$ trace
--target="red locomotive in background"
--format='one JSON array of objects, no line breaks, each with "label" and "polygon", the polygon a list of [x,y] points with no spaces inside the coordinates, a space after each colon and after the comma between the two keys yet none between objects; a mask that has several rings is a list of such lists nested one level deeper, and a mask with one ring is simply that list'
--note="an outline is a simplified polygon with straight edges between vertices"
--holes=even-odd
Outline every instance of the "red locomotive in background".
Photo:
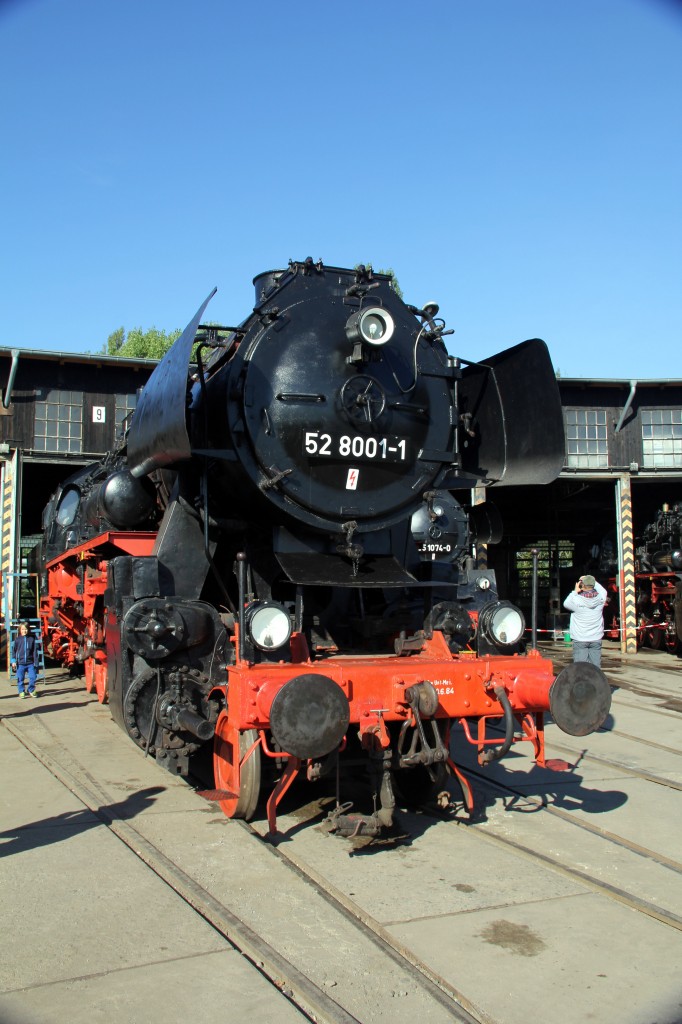
[{"label": "red locomotive in background", "polygon": [[[646,645],[656,650],[663,647],[675,655],[682,647],[682,503],[671,504],[665,503],[658,512],[654,521],[644,528],[635,551],[637,624],[637,646]],[[606,636],[617,641],[620,637],[621,619],[620,594],[616,577],[609,579],[607,587],[615,596],[609,604],[605,618]]]},{"label": "red locomotive in background", "polygon": [[[609,711],[610,689],[602,672],[590,665],[571,665],[555,679],[550,661],[525,648],[523,613],[497,596],[495,574],[476,566],[471,547],[494,539],[486,507],[466,508],[472,487],[546,483],[558,474],[565,453],[559,392],[544,342],[530,340],[478,363],[453,358],[444,345],[445,326],[433,302],[422,309],[406,305],[391,287],[391,278],[362,267],[350,271],[307,261],[256,277],[256,307],[238,328],[199,328],[206,302],[152,374],[121,444],[106,459],[64,481],[45,511],[40,560],[47,588],[41,614],[46,650],[66,665],[83,667],[87,686],[109,703],[113,717],[138,746],[173,773],[188,774],[196,755],[212,742],[216,797],[228,817],[252,818],[264,787],[271,830],[276,830],[276,806],[297,774],[312,781],[335,771],[342,791],[345,763],[365,763],[371,807],[355,812],[339,799],[329,821],[338,834],[374,834],[391,825],[398,795],[423,800],[452,773],[459,778],[468,807],[473,797],[450,748],[450,726],[461,722],[483,765],[503,756],[519,738],[532,743],[537,763],[544,764],[544,713],[568,732],[581,736],[600,726]],[[504,739],[485,726],[504,722]]]}]

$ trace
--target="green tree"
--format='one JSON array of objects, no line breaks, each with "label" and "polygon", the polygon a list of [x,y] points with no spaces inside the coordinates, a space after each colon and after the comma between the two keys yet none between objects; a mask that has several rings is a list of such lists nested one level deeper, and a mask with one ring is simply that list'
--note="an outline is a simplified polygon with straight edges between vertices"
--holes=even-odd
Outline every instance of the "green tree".
[{"label": "green tree", "polygon": [[120,327],[109,336],[106,346],[106,353],[110,355],[132,358],[140,358],[161,359],[181,333],[180,329],[169,332],[162,331],[153,327],[145,331],[141,328],[135,328],[127,333],[124,328]]},{"label": "green tree", "polygon": [[396,275],[392,268],[381,269],[379,268],[373,268],[375,273],[388,275],[391,279],[391,288],[397,293],[400,298],[403,298],[403,293],[401,289]]},{"label": "green tree", "polygon": [[115,356],[125,341],[125,331],[123,327],[120,327],[110,335],[105,346],[101,352]]},{"label": "green tree", "polygon": [[[373,267],[370,261],[364,265],[369,269],[371,268],[374,273],[388,275],[391,279],[391,288],[397,293],[400,298],[403,298],[403,292],[399,285],[397,277],[392,268],[382,269]],[[356,264],[354,268],[356,271],[361,264]]]}]

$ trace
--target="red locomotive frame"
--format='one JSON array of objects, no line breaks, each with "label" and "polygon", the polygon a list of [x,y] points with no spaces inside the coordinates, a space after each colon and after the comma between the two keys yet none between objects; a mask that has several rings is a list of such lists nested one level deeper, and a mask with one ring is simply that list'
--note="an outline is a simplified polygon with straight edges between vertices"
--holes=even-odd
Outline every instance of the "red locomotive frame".
[{"label": "red locomotive frame", "polygon": [[40,615],[44,649],[47,655],[72,672],[83,669],[86,692],[95,692],[100,703],[107,703],[108,697],[104,627],[104,597],[108,580],[108,563],[116,554],[147,555],[151,553],[157,532],[108,531],[56,557],[46,565],[47,590],[40,600]]},{"label": "red locomotive frame", "polygon": [[[563,763],[545,761],[544,712],[550,710],[550,691],[555,681],[552,663],[533,650],[527,655],[479,657],[472,651],[453,656],[442,633],[436,632],[419,653],[406,658],[335,658],[312,662],[303,635],[292,635],[293,662],[276,665],[254,665],[242,660],[229,668],[229,684],[217,691],[225,704],[216,724],[214,763],[217,791],[215,795],[227,817],[250,817],[255,808],[260,770],[254,763],[258,756],[281,759],[284,753],[272,750],[268,734],[270,712],[274,698],[285,684],[301,674],[330,678],[348,698],[351,728],[356,729],[363,749],[378,756],[394,742],[388,729],[403,726],[419,731],[422,721],[418,705],[427,681],[436,680],[437,707],[432,720],[445,725],[443,765],[459,780],[467,810],[474,811],[471,785],[450,756],[448,742],[451,723],[462,722],[468,741],[476,746],[481,765],[504,754],[514,742],[529,741],[533,746],[536,764],[547,768],[569,767]],[[268,799],[267,814],[271,835],[276,833],[276,807],[297,775],[306,769],[306,759],[286,754],[284,772]],[[508,717],[519,729],[508,742],[486,738],[487,719],[499,721]],[[470,735],[469,720],[476,719],[476,737]],[[238,634],[233,640],[238,649]]]},{"label": "red locomotive frame", "polygon": [[[286,687],[300,679],[330,680],[348,702],[348,729],[339,746],[345,747],[349,733],[356,733],[363,751],[380,760],[401,731],[412,739],[405,763],[418,762],[425,750],[433,753],[424,763],[440,767],[458,779],[467,811],[474,812],[472,787],[450,754],[450,726],[461,723],[467,741],[476,747],[480,764],[500,758],[516,742],[531,742],[537,765],[560,770],[569,766],[562,762],[545,760],[544,713],[550,710],[555,678],[552,663],[534,650],[524,654],[480,656],[472,650],[453,655],[443,633],[436,631],[408,656],[334,656],[312,659],[304,634],[293,633],[290,640],[291,660],[257,665],[240,655],[239,627],[236,623],[231,639],[235,662],[226,667],[226,685],[214,688],[210,696],[221,706],[215,726],[213,759],[216,790],[210,793],[228,817],[252,818],[261,790],[261,758],[280,764],[281,774],[267,801],[267,815],[271,836],[276,833],[277,806],[299,773],[314,777],[316,761],[274,747],[269,726],[273,701]],[[102,704],[108,700],[105,624],[105,597],[110,559],[118,555],[151,556],[157,536],[155,532],[106,531],[47,563],[47,593],[41,600],[41,620],[46,653],[72,672],[83,669],[86,691],[95,693]],[[367,820],[361,815],[337,814],[341,830],[368,830]],[[504,740],[487,737],[487,722],[505,722],[507,734]]]}]

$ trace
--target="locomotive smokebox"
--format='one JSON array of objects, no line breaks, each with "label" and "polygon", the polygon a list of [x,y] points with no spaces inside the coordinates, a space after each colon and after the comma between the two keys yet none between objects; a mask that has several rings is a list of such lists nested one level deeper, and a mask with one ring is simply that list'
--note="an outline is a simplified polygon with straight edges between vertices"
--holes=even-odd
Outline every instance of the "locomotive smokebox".
[{"label": "locomotive smokebox", "polygon": [[549,693],[550,711],[555,722],[563,731],[571,735],[582,736],[593,732],[601,726],[609,713],[611,702],[611,688],[604,674],[600,669],[588,662],[571,663],[561,671],[552,685]]},{"label": "locomotive smokebox", "polygon": [[328,676],[312,674],[303,674],[287,682],[277,693],[272,703],[270,714],[272,734],[283,750],[301,759],[315,758],[325,756],[338,747],[346,732],[350,719],[349,703],[341,688]]}]

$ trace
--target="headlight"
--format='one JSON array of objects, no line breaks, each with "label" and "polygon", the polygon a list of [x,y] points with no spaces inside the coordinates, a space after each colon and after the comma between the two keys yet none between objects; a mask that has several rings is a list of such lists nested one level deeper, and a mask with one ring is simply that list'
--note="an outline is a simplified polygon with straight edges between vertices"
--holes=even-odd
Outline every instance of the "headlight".
[{"label": "headlight", "polygon": [[479,614],[479,628],[486,638],[497,646],[505,648],[516,645],[521,639],[525,630],[525,621],[521,610],[506,600],[486,605]]},{"label": "headlight", "polygon": [[395,326],[392,316],[383,307],[368,307],[352,314],[346,325],[346,335],[352,342],[361,341],[371,345],[378,346],[382,345],[389,341],[394,332]]},{"label": "headlight", "polygon": [[251,605],[246,611],[246,625],[248,633],[255,646],[264,651],[270,651],[281,647],[288,642],[291,634],[291,623],[289,614],[281,605],[271,602],[264,602]]}]

